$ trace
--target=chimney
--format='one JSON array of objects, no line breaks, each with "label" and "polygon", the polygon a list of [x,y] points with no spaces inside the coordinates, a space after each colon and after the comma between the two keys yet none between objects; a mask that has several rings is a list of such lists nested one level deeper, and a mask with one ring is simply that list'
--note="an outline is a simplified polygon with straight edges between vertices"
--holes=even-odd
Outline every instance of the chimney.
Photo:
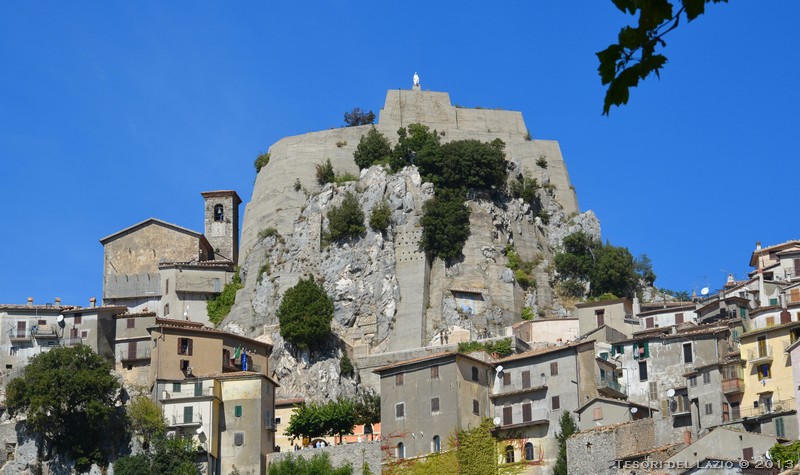
[{"label": "chimney", "polygon": [[61,306],[61,299],[60,297],[56,297],[55,300],[55,306]]},{"label": "chimney", "polygon": [[684,431],[684,443],[686,446],[691,445],[692,441],[692,434],[689,430],[685,430],[687,431]]},{"label": "chimney", "polygon": [[27,301],[27,305],[30,306],[32,306],[34,301],[34,298],[32,297],[28,297]]},{"label": "chimney", "polygon": [[639,297],[634,296],[633,299],[632,306],[633,304],[633,315],[634,317],[638,317],[638,316],[641,311],[640,302],[638,298]]},{"label": "chimney", "polygon": [[95,308],[96,306],[96,297],[91,297],[90,300],[90,308]]}]

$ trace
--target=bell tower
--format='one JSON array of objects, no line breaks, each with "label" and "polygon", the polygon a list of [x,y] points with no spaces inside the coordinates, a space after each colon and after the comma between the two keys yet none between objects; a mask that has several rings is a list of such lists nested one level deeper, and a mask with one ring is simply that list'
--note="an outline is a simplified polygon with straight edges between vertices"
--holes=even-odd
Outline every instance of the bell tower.
[{"label": "bell tower", "polygon": [[238,263],[239,234],[239,206],[242,201],[236,192],[232,190],[201,192],[205,202],[205,222],[204,233],[214,252],[213,260],[231,260],[234,264]]}]

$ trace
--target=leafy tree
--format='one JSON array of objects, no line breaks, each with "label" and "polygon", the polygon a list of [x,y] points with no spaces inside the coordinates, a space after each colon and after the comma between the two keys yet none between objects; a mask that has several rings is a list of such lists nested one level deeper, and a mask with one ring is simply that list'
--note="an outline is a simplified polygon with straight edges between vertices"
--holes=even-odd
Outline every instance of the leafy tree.
[{"label": "leafy tree", "polygon": [[221,293],[207,301],[207,313],[209,317],[209,321],[216,326],[229,314],[232,307],[235,302],[237,291],[243,287],[239,273],[239,269],[237,268],[230,282],[226,283]]},{"label": "leafy tree", "polygon": [[460,256],[464,245],[470,234],[470,228],[469,224],[470,210],[457,193],[450,193],[442,191],[426,202],[423,206],[423,214],[421,221],[423,228],[421,243],[425,252],[433,258],[437,257],[446,260],[452,259]]},{"label": "leafy tree", "polygon": [[328,336],[330,332],[330,324],[333,317],[334,306],[332,300],[321,286],[313,281],[313,277],[309,279],[302,279],[293,287],[287,290],[277,311],[277,316],[279,320],[281,336],[288,342],[300,348],[306,348],[313,349],[319,346]]},{"label": "leafy tree", "polygon": [[335,206],[330,209],[327,215],[329,222],[329,237],[334,241],[358,237],[366,231],[364,223],[365,216],[356,196],[352,192],[347,192],[340,206]]},{"label": "leafy tree", "polygon": [[327,453],[322,453],[316,455],[309,460],[291,455],[286,458],[269,464],[268,475],[352,475],[353,471],[352,466],[348,464],[344,466],[335,468],[332,466]]},{"label": "leafy tree", "polygon": [[388,139],[373,126],[366,135],[362,136],[354,154],[354,160],[360,169],[367,168],[378,162],[388,159],[392,152]]},{"label": "leafy tree", "polygon": [[335,177],[334,169],[330,159],[327,159],[325,163],[316,165],[316,178],[319,185],[324,185],[328,183],[332,183],[334,181]]},{"label": "leafy tree", "polygon": [[588,279],[595,262],[595,250],[598,246],[599,242],[595,240],[589,235],[582,231],[578,231],[565,237],[562,242],[563,248],[563,253],[558,253],[555,257],[555,263],[556,269],[560,275],[566,278],[579,279]]},{"label": "leafy tree", "polygon": [[343,353],[343,354],[340,360],[340,376],[348,376],[352,375],[355,368],[347,353]]},{"label": "leafy tree", "polygon": [[258,155],[254,163],[254,167],[257,173],[265,166],[269,163],[270,157],[270,153],[266,152]]},{"label": "leafy tree", "polygon": [[567,466],[567,440],[575,433],[579,431],[575,422],[568,411],[563,411],[560,421],[560,431],[555,435],[559,443],[559,450],[558,455],[554,469],[554,475],[568,475]]},{"label": "leafy tree", "polygon": [[374,123],[375,115],[372,111],[363,111],[357,107],[350,112],[344,112],[344,119],[346,127],[358,126],[372,124]]},{"label": "leafy tree", "polygon": [[637,258],[635,259],[634,264],[635,271],[640,279],[646,284],[644,285],[652,286],[657,278],[652,268],[652,262],[646,254],[642,254]]},{"label": "leafy tree", "polygon": [[525,202],[537,209],[541,208],[540,201],[537,195],[538,189],[540,188],[536,179],[528,174],[524,175],[522,180],[514,179],[509,182],[509,191],[512,197],[517,198],[521,198]]},{"label": "leafy tree", "polygon": [[323,436],[326,432],[322,417],[322,413],[318,405],[314,403],[308,403],[298,407],[291,416],[284,435],[294,438],[298,438],[307,437],[311,438]]},{"label": "leafy tree", "polygon": [[340,399],[321,405],[312,403],[301,406],[292,415],[284,435],[296,438],[306,436],[312,438],[327,435],[340,437],[340,442],[343,434],[351,433],[356,421],[355,405],[352,401],[345,399]]},{"label": "leafy tree", "polygon": [[142,438],[144,448],[147,449],[154,438],[165,433],[166,427],[164,419],[161,410],[158,405],[149,398],[145,396],[140,396],[130,402],[127,410],[129,423],[132,430]]},{"label": "leafy tree", "polygon": [[392,170],[396,171],[410,164],[417,164],[436,163],[440,145],[439,136],[435,130],[431,132],[428,126],[417,123],[408,125],[407,129],[401,127],[398,131],[398,142],[392,151],[391,159],[390,163]]},{"label": "leafy tree", "polygon": [[769,453],[775,466],[781,468],[792,468],[797,466],[800,459],[800,441],[795,441],[788,445],[783,445],[779,443],[770,448]]},{"label": "leafy tree", "polygon": [[141,454],[120,458],[114,464],[114,475],[160,475],[164,474],[181,475],[195,475],[200,473],[195,462],[195,443],[192,437],[182,437],[168,438],[162,435],[154,440],[154,450]]},{"label": "leafy tree", "polygon": [[614,246],[607,243],[597,249],[597,259],[590,275],[591,287],[591,294],[595,296],[608,293],[631,298],[634,294],[639,284],[637,275],[635,271],[633,257],[627,248]]},{"label": "leafy tree", "polygon": [[506,179],[504,144],[499,138],[486,143],[476,140],[463,140],[455,141],[436,147],[432,144],[428,144],[417,155],[415,161],[424,180],[432,183],[439,188],[455,189],[460,188],[489,188],[502,185]]},{"label": "leafy tree", "polygon": [[114,407],[121,385],[111,373],[112,367],[110,362],[83,344],[72,347],[59,347],[32,357],[21,376],[10,381],[6,390],[6,404],[9,415],[26,414],[29,429],[57,451],[63,453],[74,459],[79,469],[87,469],[91,463],[103,463],[110,453],[111,445],[122,437],[125,426],[124,417]]},{"label": "leafy tree", "polygon": [[385,233],[388,228],[391,221],[391,210],[387,202],[384,201],[373,207],[370,216],[369,224],[372,229],[381,233]]},{"label": "leafy tree", "polygon": [[361,393],[354,401],[355,423],[358,424],[373,424],[381,422],[381,415],[380,411],[381,401],[380,395],[372,391],[367,390]]},{"label": "leafy tree", "polygon": [[656,49],[666,47],[665,35],[678,27],[683,17],[688,23],[703,14],[707,3],[727,3],[727,0],[679,0],[651,0],[647,1],[629,0],[611,0],[622,12],[634,15],[639,14],[638,26],[623,26],[618,35],[618,42],[597,53],[600,64],[598,69],[603,85],[608,85],[603,106],[603,114],[608,115],[612,105],[627,104],[629,97],[629,88],[634,87],[652,73],[659,77],[659,71],[668,60],[664,55],[656,53]]},{"label": "leafy tree", "polygon": [[462,430],[458,432],[458,450],[457,455],[460,475],[483,475],[496,473],[498,462],[496,454],[496,447],[495,440],[491,433],[494,426],[493,422],[489,419],[484,419],[482,423],[477,427],[468,431]]}]

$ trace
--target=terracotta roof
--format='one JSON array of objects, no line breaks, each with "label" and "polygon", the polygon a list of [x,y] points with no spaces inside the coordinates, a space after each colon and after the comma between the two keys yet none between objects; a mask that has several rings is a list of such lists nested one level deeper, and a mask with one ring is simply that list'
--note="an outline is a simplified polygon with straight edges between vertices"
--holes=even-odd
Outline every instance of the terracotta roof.
[{"label": "terracotta roof", "polygon": [[604,401],[610,403],[624,405],[630,407],[635,407],[652,411],[658,412],[658,409],[630,401],[620,399],[598,396],[593,398],[572,412],[580,413],[587,407],[596,401]]},{"label": "terracotta roof", "polygon": [[57,306],[49,304],[42,305],[12,304],[0,304],[0,311],[5,310],[24,310],[28,309],[33,310],[47,310],[60,311],[66,309],[72,308],[72,306]]},{"label": "terracotta roof", "polygon": [[159,318],[157,317],[154,325],[148,328],[153,328],[160,327],[176,329],[183,329],[189,331],[196,331],[215,334],[234,338],[248,342],[259,346],[271,348],[274,346],[268,343],[232,333],[203,326],[202,323],[185,320],[178,320]]},{"label": "terracotta roof", "polygon": [[633,304],[626,298],[617,298],[615,299],[605,300],[599,301],[583,302],[576,304],[576,308],[586,308],[599,306],[603,306],[622,303],[629,305]]},{"label": "terracotta roof", "polygon": [[116,314],[115,313],[114,318],[118,318],[147,317],[154,317],[156,316],[156,312],[151,312],[147,311],[149,312],[144,312],[124,313]]},{"label": "terracotta roof", "polygon": [[459,356],[487,365],[486,362],[471,356],[468,354],[460,353],[452,351],[443,352],[424,356],[401,361],[389,364],[375,369],[373,373],[379,374],[382,372],[393,369],[421,362],[447,358],[453,356]]},{"label": "terracotta roof", "polygon": [[757,256],[764,254],[769,254],[769,251],[782,247],[787,247],[793,245],[800,245],[800,240],[791,240],[778,244],[776,244],[771,246],[763,247],[760,249],[754,250],[751,256],[750,262],[749,266],[755,267],[756,261]]},{"label": "terracotta roof", "polygon": [[683,330],[679,328],[676,334],[672,334],[670,330],[676,326],[662,327],[657,328],[658,331],[650,330],[633,333],[634,337],[629,339],[623,340],[614,344],[620,344],[654,338],[668,339],[716,333],[729,330],[728,326],[721,326],[715,323],[707,325],[692,325],[692,330]]},{"label": "terracotta roof", "polygon": [[627,425],[641,422],[638,420],[633,420],[609,425],[596,427],[575,433],[569,438],[574,438],[590,433],[606,431],[610,431],[625,425]]},{"label": "terracotta roof", "polygon": [[792,321],[792,322],[776,325],[765,328],[752,330],[745,332],[740,335],[740,340],[754,335],[759,335],[777,330],[791,329],[796,327],[800,327],[800,321]]},{"label": "terracotta roof", "polygon": [[582,345],[590,343],[594,343],[595,340],[590,340],[586,341],[583,340],[566,344],[559,346],[551,346],[544,348],[529,350],[525,352],[508,356],[498,360],[493,364],[501,364],[510,361],[514,361],[540,355],[563,350],[575,348]]},{"label": "terracotta roof", "polygon": [[157,224],[184,233],[197,237],[202,237],[202,234],[192,230],[161,220],[154,218],[149,218],[105,237],[100,239],[100,243],[104,245],[109,241],[118,236],[150,224]]},{"label": "terracotta roof", "polygon": [[640,311],[638,316],[646,316],[655,315],[664,312],[674,312],[678,311],[683,310],[687,311],[695,309],[695,304],[692,302],[667,302],[667,308],[662,307],[654,308]]}]

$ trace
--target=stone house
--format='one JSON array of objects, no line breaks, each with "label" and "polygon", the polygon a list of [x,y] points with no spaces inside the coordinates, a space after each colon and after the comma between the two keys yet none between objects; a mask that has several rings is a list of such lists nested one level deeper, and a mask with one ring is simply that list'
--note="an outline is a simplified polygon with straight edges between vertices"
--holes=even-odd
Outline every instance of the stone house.
[{"label": "stone house", "polygon": [[686,322],[696,322],[695,305],[693,302],[671,302],[656,306],[655,308],[643,306],[641,311],[634,316],[640,321],[641,329],[647,329],[663,327],[668,327],[674,325],[680,325]]},{"label": "stone house", "polygon": [[[761,243],[756,243],[756,249],[752,252],[749,264],[756,269],[750,272],[750,277],[757,281],[758,307],[765,307],[779,305],[779,295],[782,289],[788,285],[800,282],[800,241],[794,240],[783,243],[762,248]],[[794,294],[800,301],[800,288]]]},{"label": "stone house", "polygon": [[664,460],[671,455],[669,450],[674,444],[665,447],[657,445],[654,427],[654,418],[645,418],[639,420],[589,429],[575,434],[567,440],[567,451],[568,473],[573,474],[613,475],[630,472],[621,472],[621,462],[632,456],[637,460]]},{"label": "stone house", "polygon": [[[26,365],[30,358],[53,347],[65,344],[63,340],[63,329],[58,326],[58,320],[64,308],[57,299],[55,304],[35,305],[30,298],[28,305],[0,304],[0,323],[2,327],[0,334],[0,369],[3,375],[15,374],[19,370]],[[40,327],[43,331],[37,331]]]},{"label": "stone house", "polygon": [[490,395],[503,462],[512,463],[524,460],[530,462],[526,474],[550,473],[558,452],[558,445],[555,436],[560,426],[559,422],[563,411],[571,412],[578,408],[581,401],[596,397],[607,388],[598,378],[594,339],[571,344],[532,350],[500,359],[493,363],[495,371]]},{"label": "stone house", "polygon": [[89,308],[77,307],[62,310],[63,319],[61,323],[65,344],[69,346],[80,343],[91,347],[93,351],[113,361],[115,357],[114,353],[115,339],[115,316],[128,310],[123,306],[94,306],[94,299],[91,299],[91,304]]},{"label": "stone house", "polygon": [[474,428],[492,413],[489,404],[489,386],[494,378],[494,373],[485,358],[450,351],[394,363],[374,370],[380,377],[382,441],[386,449],[399,459],[417,457],[449,449],[445,446],[449,436],[459,430]]},{"label": "stone house", "polygon": [[152,345],[148,328],[154,325],[156,321],[156,312],[139,312],[137,313],[123,313],[115,315],[115,338],[114,342],[115,362],[115,368],[122,376],[125,383],[129,385],[149,388],[151,383],[149,379],[150,359]]},{"label": "stone house", "polygon": [[523,321],[512,325],[513,335],[520,340],[528,344],[537,343],[549,343],[554,344],[560,341],[565,342],[577,339],[579,332],[579,322],[577,318],[549,318],[545,319],[538,319]]},{"label": "stone house", "polygon": [[154,218],[145,220],[101,239],[104,251],[103,304],[124,305],[133,313],[155,311],[159,317],[178,318],[183,315],[190,315],[196,320],[207,323],[205,300],[219,293],[233,277],[234,266],[238,261],[238,207],[241,201],[235,191],[202,192],[205,204],[205,234]]},{"label": "stone house", "polygon": [[[697,466],[701,461],[709,459],[738,461],[742,460],[751,461],[758,460],[765,461],[764,455],[777,441],[774,436],[721,427],[715,429],[687,446],[666,460],[669,464],[676,465],[680,461],[682,466]],[[678,473],[683,471],[674,471]]]},{"label": "stone house", "polygon": [[242,473],[266,473],[266,455],[272,453],[275,447],[274,395],[277,384],[264,374],[252,372],[232,372],[180,380],[159,380],[155,386],[156,397],[161,406],[169,430],[176,434],[193,437],[197,445],[204,467],[204,472],[211,475],[231,473],[235,469]]},{"label": "stone house", "polygon": [[579,320],[579,334],[584,335],[591,331],[604,325],[611,327],[625,335],[629,336],[634,332],[640,330],[640,325],[634,314],[634,310],[632,302],[625,298],[619,298],[617,299],[593,302],[584,302],[577,304],[575,314]]}]

